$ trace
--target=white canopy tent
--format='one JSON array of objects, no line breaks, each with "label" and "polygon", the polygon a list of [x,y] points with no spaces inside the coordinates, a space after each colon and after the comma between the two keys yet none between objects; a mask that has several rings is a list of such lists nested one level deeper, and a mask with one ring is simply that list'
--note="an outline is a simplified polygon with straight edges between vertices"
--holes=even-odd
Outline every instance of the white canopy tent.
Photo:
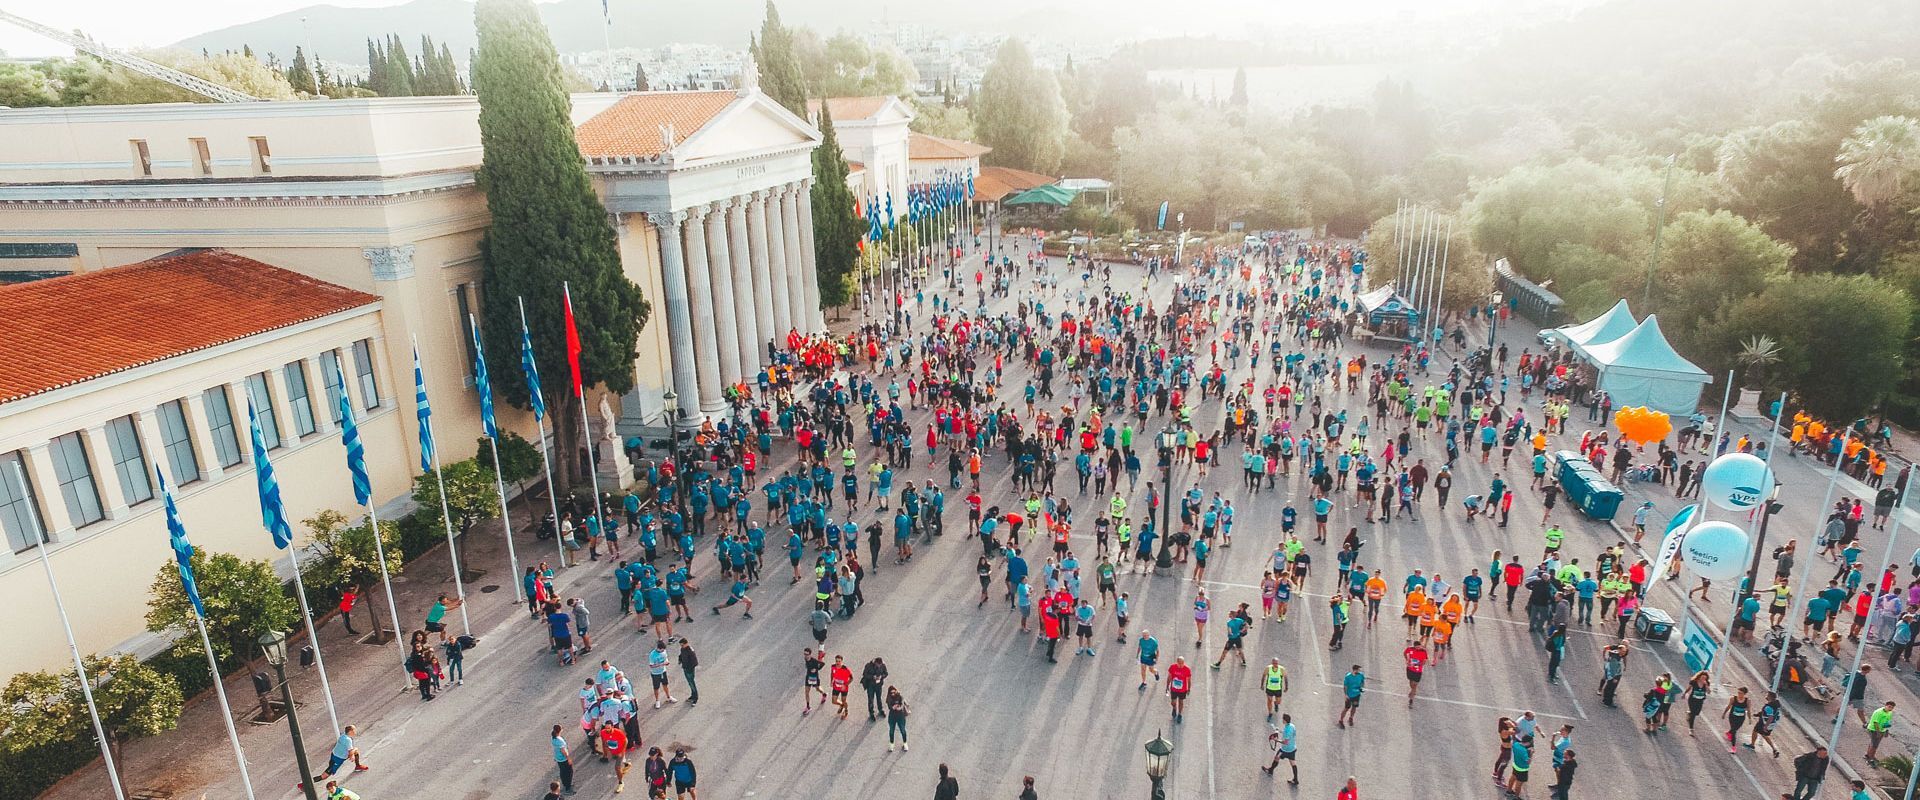
[{"label": "white canopy tent", "polygon": [[[1616,407],[1643,406],[1671,414],[1689,414],[1697,409],[1701,388],[1712,380],[1709,375],[1676,352],[1666,340],[1658,325],[1657,315],[1651,315],[1626,334],[1609,341],[1584,347],[1581,351],[1600,373],[1598,388],[1610,394]],[[1614,310],[1626,313],[1623,300]]]},{"label": "white canopy tent", "polygon": [[1591,347],[1612,342],[1619,339],[1635,329],[1636,323],[1625,299],[1621,299],[1609,311],[1594,319],[1581,324],[1562,326],[1548,331],[1549,338],[1565,345],[1584,356]]}]

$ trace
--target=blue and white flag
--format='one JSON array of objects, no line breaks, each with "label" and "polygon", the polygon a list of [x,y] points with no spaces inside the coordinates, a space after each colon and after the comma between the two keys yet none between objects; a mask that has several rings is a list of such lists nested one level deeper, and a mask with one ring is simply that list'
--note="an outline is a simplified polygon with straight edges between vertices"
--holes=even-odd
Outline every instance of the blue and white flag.
[{"label": "blue and white flag", "polygon": [[364,448],[360,438],[353,410],[345,392],[344,378],[336,367],[336,374],[342,388],[338,401],[338,410],[341,417],[342,441],[346,451],[347,463],[357,504],[364,506],[368,504],[371,496],[370,481],[365,462]]},{"label": "blue and white flag", "polygon": [[424,386],[424,378],[417,347],[413,350],[414,372],[416,387],[416,415],[418,423],[420,452],[420,464],[422,472],[431,471],[434,447],[430,424],[431,410],[426,390]]},{"label": "blue and white flag", "polygon": [[475,386],[478,394],[481,416],[486,434],[489,438],[498,440],[498,433],[495,418],[494,405],[483,347],[473,319],[469,314],[469,326],[475,353]]},{"label": "blue and white flag", "polygon": [[530,396],[529,401],[533,411],[536,415],[536,422],[543,421],[546,410],[529,332],[523,319],[521,358],[521,366],[528,385]]},{"label": "blue and white flag", "polygon": [[179,519],[174,497],[160,468],[156,464],[155,473],[158,479],[166,517],[166,526],[170,539],[170,547],[174,553],[177,567],[183,590],[199,616],[205,617],[204,607],[191,566],[192,546],[188,541],[186,532]]},{"label": "blue and white flag", "polygon": [[1159,208],[1156,229],[1162,230],[1164,229],[1170,205],[1170,201],[1164,201]]},{"label": "blue and white flag", "polygon": [[292,541],[292,534],[286,519],[285,512],[275,474],[267,454],[267,449],[254,406],[249,399],[248,412],[251,444],[263,525],[272,536],[275,546],[279,549],[287,549]]}]

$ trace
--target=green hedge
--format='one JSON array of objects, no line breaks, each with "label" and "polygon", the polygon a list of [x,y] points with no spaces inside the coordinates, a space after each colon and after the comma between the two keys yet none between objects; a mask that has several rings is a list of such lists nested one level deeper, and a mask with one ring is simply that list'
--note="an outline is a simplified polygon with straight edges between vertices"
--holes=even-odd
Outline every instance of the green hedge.
[{"label": "green hedge", "polygon": [[63,778],[85,766],[99,756],[97,745],[83,737],[69,741],[14,753],[0,752],[0,800],[31,800]]}]

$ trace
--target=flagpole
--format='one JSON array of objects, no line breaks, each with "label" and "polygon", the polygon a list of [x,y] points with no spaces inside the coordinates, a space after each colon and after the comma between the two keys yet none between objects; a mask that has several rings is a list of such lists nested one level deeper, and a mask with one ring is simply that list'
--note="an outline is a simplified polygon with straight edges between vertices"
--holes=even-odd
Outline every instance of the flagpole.
[{"label": "flagpole", "polygon": [[[91,722],[115,797],[119,800],[125,800],[125,794],[94,699],[91,683],[86,676],[84,665],[48,556],[37,510],[33,509],[26,516],[31,517],[32,537],[69,644],[69,648],[88,709]],[[31,497],[20,461],[15,461],[12,466],[20,497]]]},{"label": "flagpole", "polygon": [[[1433,316],[1428,322],[1429,331],[1434,331],[1441,328],[1439,321],[1443,312],[1442,304],[1444,299],[1445,286],[1444,282],[1450,260],[1450,246],[1453,217],[1449,215],[1446,236],[1446,245],[1443,250],[1439,275],[1437,282],[1437,289],[1431,312]],[[1436,333],[1433,338],[1433,346],[1437,349],[1441,337]]]},{"label": "flagpole", "polygon": [[316,665],[333,729],[337,731],[341,729],[325,666],[321,648],[314,625],[313,616],[307,602],[298,556],[298,546],[290,542],[287,548],[293,568],[297,593],[310,642],[314,652]]},{"label": "flagpole", "polygon": [[[314,616],[308,604],[298,554],[299,549],[285,520],[284,509],[279,503],[277,483],[263,483],[262,501],[263,519],[277,546],[287,550],[293,571],[296,595],[310,642],[333,729],[340,730],[337,712],[326,671],[322,649],[314,623]],[[248,405],[251,446],[257,478],[271,479],[271,465],[258,422],[257,411],[250,398]],[[270,488],[272,508],[268,508]]]},{"label": "flagpole", "polygon": [[234,727],[232,710],[225,692],[223,677],[216,660],[201,608],[197,587],[191,579],[190,559],[192,547],[186,543],[184,527],[180,525],[172,495],[161,468],[156,464],[154,472],[160,486],[168,519],[169,537],[181,570],[182,588],[188,595],[193,612],[193,617],[207,657],[213,684],[222,711],[222,720],[235,756],[246,797],[250,800],[254,800],[255,796],[245,756]]},{"label": "flagpole", "polygon": [[[517,602],[525,602],[524,589],[519,579],[520,571],[513,540],[513,535],[503,477],[504,470],[500,460],[497,445],[497,426],[492,423],[490,385],[483,388],[488,394],[489,412],[487,416],[489,432],[488,441],[495,468],[496,486],[500,501],[503,526],[510,564],[510,574]],[[470,312],[468,316],[470,332],[475,344],[476,376],[480,376],[484,365],[484,354],[481,349],[476,320]]]},{"label": "flagpole", "polygon": [[[1836,458],[1830,474],[1828,486],[1821,505],[1822,514],[1829,514],[1843,458]],[[1792,597],[1796,599],[1803,596],[1813,569],[1810,562],[1802,572],[1799,582]],[[1786,659],[1779,659],[1770,686],[1770,691],[1777,692],[1783,675]],[[1823,532],[1828,521],[1827,517],[1816,516],[1816,524],[1813,541],[1817,541]],[[1843,428],[1842,454],[1851,436],[1851,428]],[[1877,592],[1869,592],[1870,607],[1878,601]],[[1782,405],[1782,415],[1786,408]],[[1842,609],[1833,609],[1837,613]]]},{"label": "flagpole", "polygon": [[[594,450],[589,418],[583,385],[576,385],[576,393],[579,399],[583,437],[586,441],[587,451],[590,460],[588,471],[592,487],[596,524],[590,530],[605,525],[606,519],[602,506],[597,476],[597,458]],[[563,291],[568,307],[571,309],[570,282],[563,282]],[[677,424],[677,419],[672,423]]]},{"label": "flagpole", "polygon": [[[1763,463],[1771,474],[1771,460],[1775,451],[1780,431],[1783,414],[1776,414],[1770,429],[1766,456]],[[1778,485],[1776,480],[1774,491],[1767,496],[1760,499],[1758,510],[1760,514],[1760,524],[1765,526],[1769,508],[1778,493]],[[1726,629],[1728,633],[1728,648],[1732,645],[1732,632],[1739,617],[1739,607],[1736,603]],[[1760,556],[1756,550],[1744,554],[1742,565],[1744,569]],[[1716,657],[1709,662],[1710,680],[1717,677],[1717,666],[1722,659]],[[1780,406],[1784,411],[1786,394],[1783,390],[1780,396]],[[1749,592],[1758,588],[1749,585]]]},{"label": "flagpole", "polygon": [[[536,430],[550,502],[550,512],[553,518],[555,538],[560,568],[566,568],[566,556],[565,543],[559,529],[560,517],[557,506],[557,491],[549,456],[543,419],[543,415],[536,413]],[[523,297],[515,297],[521,317],[524,336],[528,328]],[[521,576],[515,575],[515,581],[521,580]]]},{"label": "flagpole", "polygon": [[[407,655],[406,646],[399,639],[400,622],[384,551],[384,545],[369,477],[367,484],[363,504],[366,510],[391,621],[394,626],[394,641],[403,661],[403,672]],[[348,448],[348,464],[350,472],[354,471],[357,462],[360,474],[365,474],[364,453],[357,450],[358,434],[353,414],[352,404],[348,401],[344,374],[336,363],[336,381],[341,390],[338,404],[341,415],[343,444]],[[381,632],[376,620],[375,631],[376,643]],[[358,493],[360,476],[356,474],[353,478]],[[347,441],[348,430],[353,431],[353,441]]]},{"label": "flagpole", "polygon": [[[443,520],[443,529],[446,535],[459,609],[462,619],[463,633],[471,635],[470,620],[465,604],[464,583],[451,522],[450,510],[437,446],[428,446],[427,451],[436,480]],[[435,441],[432,431],[431,417],[429,413],[418,420],[423,430],[422,437],[425,442],[431,443]],[[416,368],[416,377],[419,393],[425,394],[423,373],[418,371],[418,358],[417,335],[412,337]]]}]

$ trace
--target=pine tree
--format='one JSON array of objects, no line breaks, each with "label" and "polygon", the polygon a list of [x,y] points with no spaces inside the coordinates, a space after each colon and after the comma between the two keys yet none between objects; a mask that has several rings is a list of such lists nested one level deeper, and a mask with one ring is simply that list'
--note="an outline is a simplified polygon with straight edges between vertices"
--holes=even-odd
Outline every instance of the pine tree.
[{"label": "pine tree", "polygon": [[760,76],[760,86],[763,92],[795,114],[805,118],[807,111],[807,92],[803,73],[793,46],[792,34],[782,23],[773,1],[768,0],[764,19],[755,54]]},{"label": "pine tree", "polygon": [[312,68],[302,47],[296,45],[296,52],[293,60],[287,71],[287,78],[294,91],[310,95],[318,95],[318,88]]},{"label": "pine tree", "polygon": [[[577,405],[570,400],[561,286],[569,282],[580,340],[583,383],[622,395],[635,385],[636,340],[651,311],[638,286],[626,278],[606,210],[593,191],[576,140],[557,52],[531,0],[479,0],[476,6],[478,50],[472,66],[473,86],[479,98],[483,159],[478,182],[486,194],[491,222],[481,241],[485,346],[490,363],[508,365],[520,363],[519,299],[524,298],[534,348],[560,442],[579,443]],[[497,380],[494,387],[516,406],[529,406],[524,381]],[[563,482],[571,483],[577,459],[558,459]]]},{"label": "pine tree", "polygon": [[467,93],[467,88],[463,79],[447,45],[443,41],[439,48],[438,60],[441,70],[441,78],[444,94],[453,95],[462,95]]},{"label": "pine tree", "polygon": [[636,87],[636,91],[650,91],[649,84],[644,65],[636,63],[636,73],[635,77]]},{"label": "pine tree", "polygon": [[243,44],[242,53],[244,56],[250,59],[255,57],[250,45]]},{"label": "pine tree", "polygon": [[416,92],[413,83],[413,62],[404,49],[404,45],[397,35],[390,35],[387,53],[388,78],[391,90],[387,96],[415,96]]},{"label": "pine tree", "polygon": [[822,103],[819,124],[823,137],[821,144],[813,152],[813,184],[811,192],[817,272],[821,303],[824,308],[837,308],[846,304],[851,297],[850,278],[855,267],[861,230],[854,216],[854,199],[847,185],[848,168],[836,134],[827,104]]},{"label": "pine tree", "polygon": [[1247,73],[1245,67],[1240,67],[1234,72],[1232,87],[1228,102],[1232,107],[1245,109],[1249,102],[1247,87]]},{"label": "pine tree", "polygon": [[388,85],[385,72],[386,62],[384,50],[380,44],[370,37],[367,40],[367,47],[369,70],[365,83],[366,88],[381,96],[386,96]]}]

